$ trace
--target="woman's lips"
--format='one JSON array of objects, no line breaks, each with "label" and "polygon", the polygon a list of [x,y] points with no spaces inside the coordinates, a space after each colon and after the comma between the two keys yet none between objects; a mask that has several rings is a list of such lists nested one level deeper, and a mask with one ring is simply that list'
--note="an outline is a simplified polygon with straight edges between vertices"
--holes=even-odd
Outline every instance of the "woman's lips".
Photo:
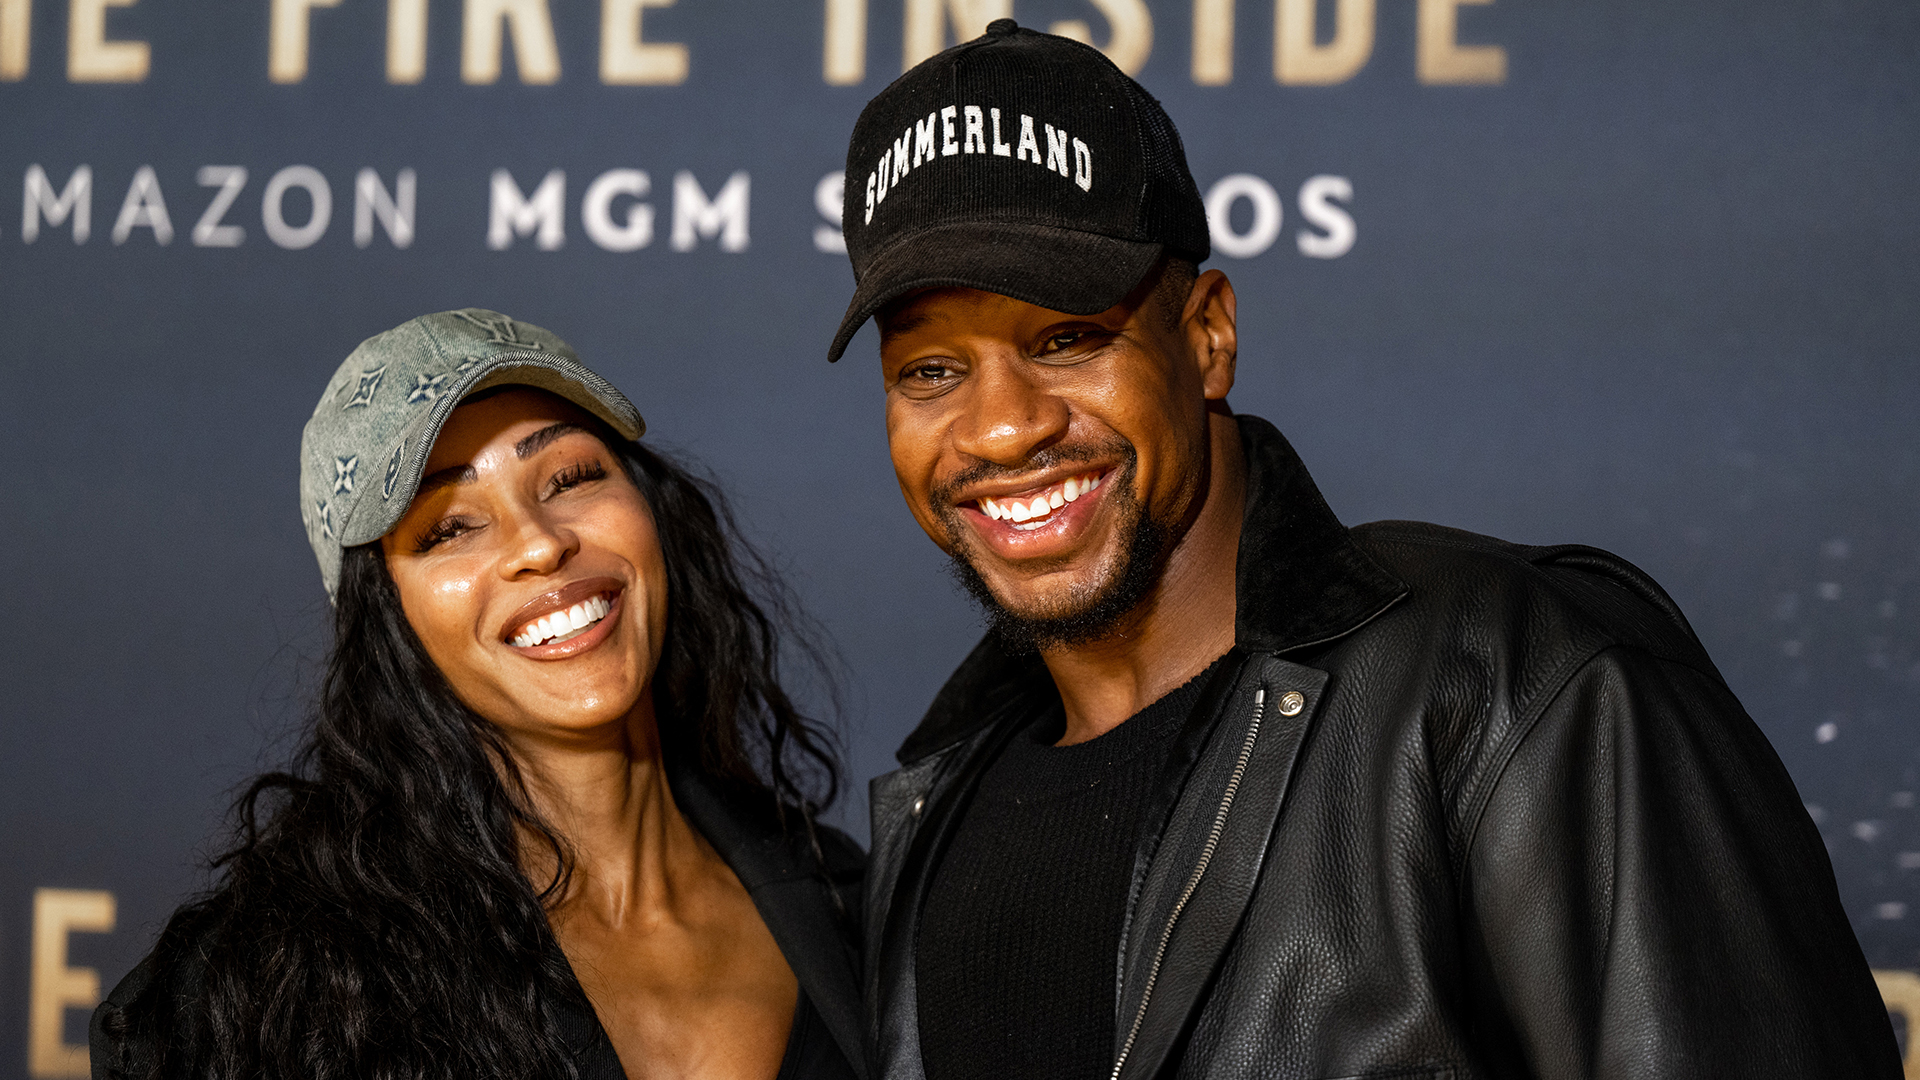
[{"label": "woman's lips", "polygon": [[580,580],[542,595],[522,606],[507,622],[501,633],[502,642],[523,655],[536,658],[560,658],[577,654],[605,639],[621,609],[622,583],[610,576]]},{"label": "woman's lips", "polygon": [[595,647],[610,636],[618,618],[624,609],[624,592],[612,594],[606,601],[606,614],[583,629],[575,630],[538,644],[520,645],[509,640],[508,645],[517,653],[528,658],[542,660],[557,660],[576,656]]},{"label": "woman's lips", "polygon": [[517,647],[526,647],[550,642],[559,643],[583,633],[608,615],[613,598],[612,594],[598,594],[565,609],[553,612],[528,624],[508,642]]}]

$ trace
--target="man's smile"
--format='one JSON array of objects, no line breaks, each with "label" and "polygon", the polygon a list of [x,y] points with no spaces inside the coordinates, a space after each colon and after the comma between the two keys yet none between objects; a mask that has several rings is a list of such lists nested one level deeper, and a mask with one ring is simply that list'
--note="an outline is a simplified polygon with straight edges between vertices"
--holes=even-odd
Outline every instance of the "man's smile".
[{"label": "man's smile", "polygon": [[977,509],[993,520],[1011,520],[1016,530],[1027,531],[1039,528],[1049,521],[1053,513],[1099,487],[1104,473],[1094,471],[1074,476],[1035,492],[999,497],[983,495],[974,500]]},{"label": "man's smile", "polygon": [[1079,471],[1050,482],[1030,483],[992,493],[981,492],[954,504],[962,519],[1001,559],[1022,560],[1059,555],[1079,541],[1103,500],[1113,468],[1083,468]]}]

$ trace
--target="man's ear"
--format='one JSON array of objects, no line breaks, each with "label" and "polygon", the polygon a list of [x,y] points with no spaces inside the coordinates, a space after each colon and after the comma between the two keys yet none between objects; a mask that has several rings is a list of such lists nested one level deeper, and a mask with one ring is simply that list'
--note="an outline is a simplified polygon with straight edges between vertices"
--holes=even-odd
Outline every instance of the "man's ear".
[{"label": "man's ear", "polygon": [[1237,353],[1237,299],[1231,283],[1222,271],[1212,268],[1197,277],[1191,289],[1182,318],[1182,324],[1191,353],[1200,367],[1206,400],[1223,401],[1234,384]]}]

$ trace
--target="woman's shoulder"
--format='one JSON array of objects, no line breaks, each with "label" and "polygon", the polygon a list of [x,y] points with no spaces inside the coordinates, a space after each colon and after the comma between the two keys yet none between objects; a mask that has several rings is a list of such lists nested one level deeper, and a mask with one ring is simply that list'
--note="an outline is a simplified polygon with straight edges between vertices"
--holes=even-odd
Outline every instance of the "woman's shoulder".
[{"label": "woman's shoulder", "polygon": [[216,933],[206,900],[176,910],[154,948],[116,984],[94,1011],[89,1023],[89,1056],[94,1080],[125,1080],[156,1075],[163,1047],[177,1053],[188,1052],[201,1041],[181,1026],[196,1014],[184,1005],[197,999],[206,974],[205,959]]},{"label": "woman's shoulder", "polygon": [[866,852],[846,833],[818,820],[818,816],[775,798],[769,790],[724,784],[678,762],[670,764],[670,783],[681,814],[717,851],[751,892],[777,882],[824,878],[836,884],[857,882],[864,872]]},{"label": "woman's shoulder", "polygon": [[154,1048],[151,1038],[143,1038],[130,1030],[129,1006],[147,991],[153,979],[154,957],[150,953],[126,975],[93,1011],[89,1026],[89,1057],[92,1076],[97,1080],[114,1080],[150,1075]]},{"label": "woman's shoulder", "polygon": [[868,856],[864,848],[848,834],[836,827],[816,822],[814,827],[818,840],[821,861],[828,876],[836,881],[843,878],[860,879],[864,874]]}]

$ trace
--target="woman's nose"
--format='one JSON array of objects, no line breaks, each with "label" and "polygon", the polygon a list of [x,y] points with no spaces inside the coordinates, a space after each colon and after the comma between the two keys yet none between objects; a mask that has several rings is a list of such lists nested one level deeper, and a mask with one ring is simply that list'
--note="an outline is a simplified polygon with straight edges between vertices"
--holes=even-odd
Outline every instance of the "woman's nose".
[{"label": "woman's nose", "polygon": [[523,515],[518,519],[501,565],[501,577],[511,580],[522,576],[550,574],[560,569],[578,549],[578,541],[570,530],[548,519],[544,514],[535,511]]}]

